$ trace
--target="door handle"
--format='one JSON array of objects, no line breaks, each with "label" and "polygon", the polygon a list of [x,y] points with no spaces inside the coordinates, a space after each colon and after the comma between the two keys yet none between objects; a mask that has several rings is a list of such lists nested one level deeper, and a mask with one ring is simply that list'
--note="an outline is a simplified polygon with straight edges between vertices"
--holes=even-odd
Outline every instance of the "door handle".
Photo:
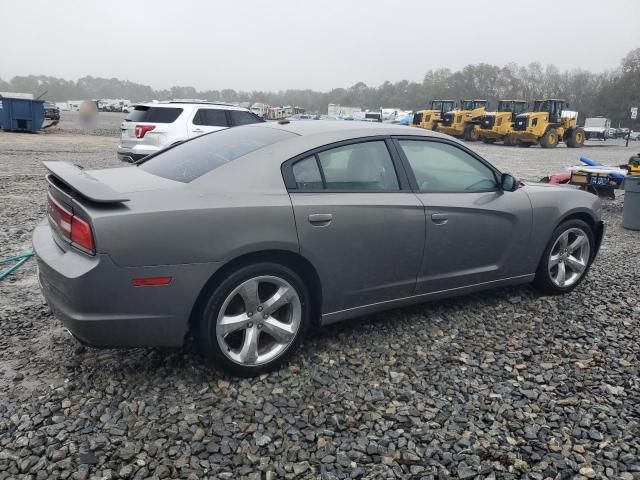
[{"label": "door handle", "polygon": [[333,218],[332,214],[310,214],[308,217],[308,222],[315,226],[326,226],[330,224]]},{"label": "door handle", "polygon": [[437,224],[439,225],[443,225],[447,223],[448,219],[448,214],[444,213],[433,213],[431,216],[432,221]]},{"label": "door handle", "polygon": [[204,131],[201,129],[193,129],[192,132],[195,133],[201,133]]}]

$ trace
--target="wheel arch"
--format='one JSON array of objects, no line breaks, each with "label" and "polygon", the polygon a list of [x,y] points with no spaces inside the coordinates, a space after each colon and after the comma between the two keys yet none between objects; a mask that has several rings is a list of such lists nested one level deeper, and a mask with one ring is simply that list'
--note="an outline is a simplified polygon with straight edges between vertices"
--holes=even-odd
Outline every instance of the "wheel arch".
[{"label": "wheel arch", "polygon": [[200,291],[192,308],[189,320],[190,330],[197,314],[204,306],[209,296],[220,282],[230,274],[240,268],[253,263],[264,262],[277,263],[288,267],[295,271],[305,283],[309,290],[313,323],[319,324],[322,302],[322,285],[317,271],[310,261],[298,253],[287,250],[270,249],[251,252],[240,255],[226,262],[211,275]]}]

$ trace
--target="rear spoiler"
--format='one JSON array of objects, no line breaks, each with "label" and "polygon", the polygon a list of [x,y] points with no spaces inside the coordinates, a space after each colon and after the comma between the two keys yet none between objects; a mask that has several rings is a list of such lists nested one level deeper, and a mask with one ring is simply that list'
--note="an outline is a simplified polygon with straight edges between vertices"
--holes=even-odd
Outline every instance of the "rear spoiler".
[{"label": "rear spoiler", "polygon": [[48,171],[58,180],[88,199],[95,202],[102,203],[115,203],[128,201],[129,199],[110,187],[102,183],[87,173],[77,166],[67,162],[47,161],[42,163]]}]

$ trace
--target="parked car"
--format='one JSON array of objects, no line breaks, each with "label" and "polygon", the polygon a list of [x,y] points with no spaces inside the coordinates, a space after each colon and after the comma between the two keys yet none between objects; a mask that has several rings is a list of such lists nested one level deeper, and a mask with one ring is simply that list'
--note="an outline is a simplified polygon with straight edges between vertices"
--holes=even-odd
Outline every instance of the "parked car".
[{"label": "parked car", "polygon": [[44,105],[44,115],[45,119],[52,120],[60,120],[60,110],[55,103],[49,102],[45,102]]},{"label": "parked car", "polygon": [[640,132],[631,131],[629,135],[629,139],[635,141],[636,141],[640,140]]},{"label": "parked car", "polygon": [[629,128],[617,128],[618,138],[626,138],[629,133]]},{"label": "parked car", "polygon": [[148,103],[135,105],[121,125],[120,143],[117,150],[117,155],[120,160],[131,162],[137,161],[149,155],[193,137],[214,131],[234,126],[263,122],[265,121],[247,109],[230,105],[200,102],[167,102],[165,103]]},{"label": "parked car", "polygon": [[254,375],[274,368],[286,360],[302,341],[309,326],[317,322],[324,325],[386,309],[502,286],[531,283],[544,292],[567,293],[582,282],[598,250],[604,233],[599,197],[574,188],[521,182],[498,169],[456,139],[434,132],[381,123],[280,121],[230,128],[193,139],[148,157],[135,166],[87,171],[67,162],[44,162],[48,171],[48,218],[36,227],[33,240],[42,291],[53,312],[81,342],[102,347],[179,346],[190,330],[207,359],[237,375]]}]

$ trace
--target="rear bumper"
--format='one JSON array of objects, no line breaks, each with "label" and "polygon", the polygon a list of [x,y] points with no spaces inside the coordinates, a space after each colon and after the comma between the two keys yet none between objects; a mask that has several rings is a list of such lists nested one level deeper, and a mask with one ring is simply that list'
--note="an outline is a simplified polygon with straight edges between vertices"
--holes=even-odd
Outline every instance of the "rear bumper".
[{"label": "rear bumper", "polygon": [[[218,264],[194,264],[142,267],[120,267],[106,254],[88,256],[71,249],[64,251],[54,240],[47,220],[36,226],[33,236],[33,245],[37,260],[39,282],[47,304],[68,330],[83,343],[99,347],[178,346],[182,344],[188,328],[190,314],[200,291]],[[144,278],[156,276],[172,276],[172,282],[166,286],[133,287],[132,278]]]},{"label": "rear bumper", "polygon": [[142,159],[154,152],[144,153],[138,153],[131,150],[123,149],[117,149],[117,156],[119,160],[128,162],[132,163]]}]

